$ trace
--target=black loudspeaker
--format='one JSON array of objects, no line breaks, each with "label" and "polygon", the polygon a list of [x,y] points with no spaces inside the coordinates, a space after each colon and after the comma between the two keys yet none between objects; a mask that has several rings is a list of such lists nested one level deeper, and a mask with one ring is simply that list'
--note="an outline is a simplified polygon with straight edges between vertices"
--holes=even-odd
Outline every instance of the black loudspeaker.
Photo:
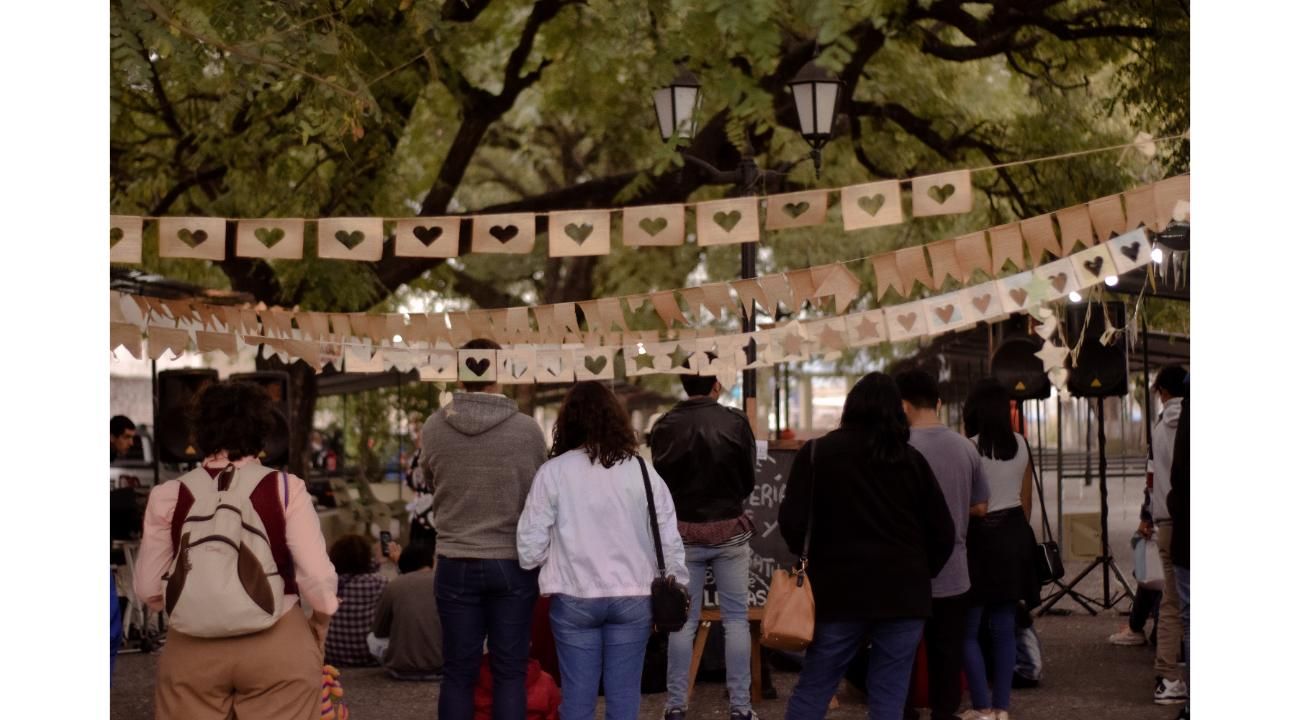
[{"label": "black loudspeaker", "polygon": [[260,371],[258,372],[233,374],[228,378],[232,381],[240,381],[256,384],[264,388],[270,396],[274,407],[273,412],[275,427],[271,435],[265,439],[265,447],[258,460],[268,466],[284,465],[289,461],[290,429],[288,419],[290,415],[290,381],[288,373],[281,371]]},{"label": "black loudspeaker", "polygon": [[189,413],[193,398],[209,383],[217,382],[219,378],[217,371],[209,369],[162,370],[157,377],[157,415],[155,420],[158,454],[161,462],[172,463],[193,463],[201,461],[202,457],[194,442]]},{"label": "black loudspeaker", "polygon": [[[1108,317],[1112,326],[1118,330],[1125,329],[1126,317],[1124,302],[1113,301],[1088,305],[1073,304],[1067,305],[1066,322],[1067,336],[1072,347],[1083,337],[1077,359],[1069,369],[1068,389],[1073,396],[1088,398],[1122,396],[1128,393],[1128,365],[1127,344],[1123,333],[1116,333],[1109,345],[1102,345],[1100,339],[1104,332]],[[1085,326],[1085,315],[1089,319]]]},{"label": "black loudspeaker", "polygon": [[992,375],[1003,388],[1016,400],[1045,399],[1050,396],[1051,388],[1050,382],[1043,368],[1042,360],[1035,355],[1042,346],[1042,341],[1036,336],[1012,336],[1004,340],[994,353],[991,361]]}]

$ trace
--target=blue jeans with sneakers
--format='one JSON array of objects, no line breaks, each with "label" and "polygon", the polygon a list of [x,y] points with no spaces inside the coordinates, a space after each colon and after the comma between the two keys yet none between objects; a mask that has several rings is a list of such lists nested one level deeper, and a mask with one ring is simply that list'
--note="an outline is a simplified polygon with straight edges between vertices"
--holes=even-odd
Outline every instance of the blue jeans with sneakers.
[{"label": "blue jeans with sneakers", "polygon": [[559,713],[561,720],[594,717],[602,676],[606,702],[605,715],[606,720],[635,720],[638,716],[641,698],[641,677],[647,643],[651,634],[650,596],[595,598],[580,598],[558,594],[551,599],[550,616],[561,674],[562,692]]},{"label": "blue jeans with sneakers", "polygon": [[785,720],[819,720],[825,717],[830,703],[848,667],[865,639],[872,643],[868,653],[867,693],[871,720],[902,720],[914,660],[926,622],[920,618],[869,622],[855,621],[830,622],[819,620],[814,624],[814,637],[806,652],[803,667],[786,709]]},{"label": "blue jeans with sneakers", "polygon": [[686,545],[686,563],[689,573],[690,609],[687,622],[680,631],[670,634],[669,642],[666,709],[687,709],[687,691],[693,647],[702,609],[706,570],[711,564],[718,593],[725,643],[725,659],[727,686],[731,710],[746,716],[751,710],[751,642],[748,617],[748,587],[750,568],[750,547],[746,544],[729,547]]}]

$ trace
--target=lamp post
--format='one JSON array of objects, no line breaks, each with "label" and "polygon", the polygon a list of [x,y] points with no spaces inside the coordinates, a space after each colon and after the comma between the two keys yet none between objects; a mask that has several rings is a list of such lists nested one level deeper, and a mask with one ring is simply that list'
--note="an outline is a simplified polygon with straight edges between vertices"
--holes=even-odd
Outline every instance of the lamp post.
[{"label": "lamp post", "polygon": [[[816,176],[820,176],[821,150],[830,139],[842,87],[839,80],[810,60],[787,85],[794,97],[802,137],[809,143]],[[670,84],[653,92],[660,136],[666,143],[673,140],[690,141],[695,137],[702,94],[698,80],[688,69],[682,68]],[[683,150],[681,154],[684,160],[701,169],[713,184],[731,183],[733,187],[729,195],[739,197],[756,195],[760,183],[769,178],[778,178],[785,173],[758,168],[751,148],[747,146],[739,165],[733,170],[723,171]],[[756,393],[757,386],[756,369],[745,369],[742,376],[742,394],[745,412],[755,433],[759,435]],[[741,277],[746,280],[756,277],[757,243],[748,242],[741,245]],[[743,331],[750,334],[756,330],[755,308],[752,302],[743,315]],[[751,343],[745,350],[748,363],[755,361],[755,347]]]}]

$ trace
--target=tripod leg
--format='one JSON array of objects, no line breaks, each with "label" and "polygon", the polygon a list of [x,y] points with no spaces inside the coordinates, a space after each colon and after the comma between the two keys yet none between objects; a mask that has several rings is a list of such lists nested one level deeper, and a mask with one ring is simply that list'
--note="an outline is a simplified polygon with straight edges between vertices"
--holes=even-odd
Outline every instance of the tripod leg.
[{"label": "tripod leg", "polygon": [[[1094,561],[1047,602],[1039,611],[1040,617],[1048,611],[1067,594],[1079,601],[1080,595],[1074,591],[1074,587],[1080,582],[1094,569],[1105,562],[1102,557],[1098,557]],[[1091,615],[1097,615],[1097,611],[1087,603],[1079,602]],[[1095,601],[1090,601],[1099,606],[1102,604]]]},{"label": "tripod leg", "polygon": [[1123,589],[1123,593],[1117,593],[1113,599],[1107,597],[1105,607],[1108,609],[1117,606],[1124,598],[1136,598],[1135,593],[1120,570],[1113,557],[1106,558],[1106,568],[1107,572],[1113,572],[1120,585]]}]

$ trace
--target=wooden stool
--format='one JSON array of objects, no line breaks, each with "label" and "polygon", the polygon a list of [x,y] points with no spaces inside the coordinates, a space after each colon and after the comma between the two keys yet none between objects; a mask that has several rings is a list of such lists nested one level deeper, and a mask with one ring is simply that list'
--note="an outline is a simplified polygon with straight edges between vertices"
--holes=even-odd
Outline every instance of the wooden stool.
[{"label": "wooden stool", "polygon": [[[749,607],[748,616],[751,641],[751,704],[756,705],[762,700],[760,640],[760,625],[765,612],[763,607]],[[721,622],[722,618],[720,608],[703,608],[701,614],[697,634],[695,639],[688,677],[687,698],[691,698],[698,670],[712,624]]]}]

